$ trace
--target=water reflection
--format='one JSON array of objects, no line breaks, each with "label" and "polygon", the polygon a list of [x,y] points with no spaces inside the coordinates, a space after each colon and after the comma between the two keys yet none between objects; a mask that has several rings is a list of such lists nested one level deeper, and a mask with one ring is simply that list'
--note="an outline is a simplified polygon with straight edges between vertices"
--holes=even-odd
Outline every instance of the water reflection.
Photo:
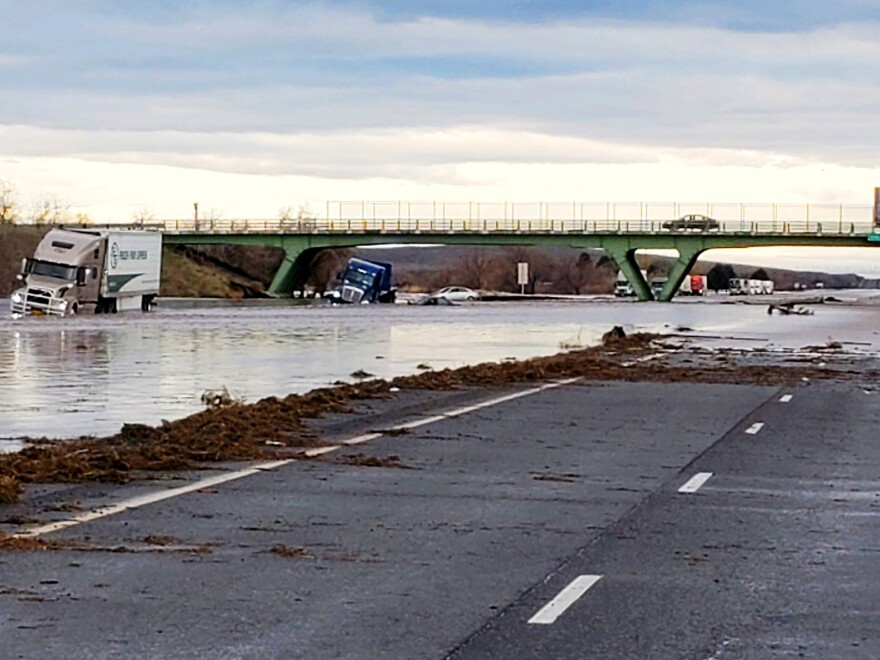
[{"label": "water reflection", "polygon": [[764,306],[673,304],[598,303],[484,304],[455,307],[363,306],[338,307],[226,306],[165,309],[144,317],[140,314],[66,319],[0,319],[0,438],[32,436],[64,437],[115,432],[123,422],[156,423],[198,411],[201,392],[224,386],[252,401],[266,396],[300,392],[349,378],[358,369],[385,378],[415,372],[422,362],[436,368],[556,353],[562,343],[594,344],[610,326],[662,331],[684,325],[704,332],[751,332],[797,346],[824,342],[827,336],[845,331],[863,337],[877,326],[878,309],[823,310],[813,318],[768,317]]}]

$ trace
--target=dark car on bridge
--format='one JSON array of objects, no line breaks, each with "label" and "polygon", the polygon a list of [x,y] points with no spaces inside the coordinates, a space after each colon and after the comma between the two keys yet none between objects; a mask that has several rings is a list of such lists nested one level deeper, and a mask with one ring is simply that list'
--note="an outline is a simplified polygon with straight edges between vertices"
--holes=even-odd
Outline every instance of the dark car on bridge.
[{"label": "dark car on bridge", "polygon": [[674,220],[669,220],[662,223],[662,228],[675,231],[691,230],[710,231],[716,231],[720,229],[720,223],[714,219],[704,215],[694,214],[690,214]]}]

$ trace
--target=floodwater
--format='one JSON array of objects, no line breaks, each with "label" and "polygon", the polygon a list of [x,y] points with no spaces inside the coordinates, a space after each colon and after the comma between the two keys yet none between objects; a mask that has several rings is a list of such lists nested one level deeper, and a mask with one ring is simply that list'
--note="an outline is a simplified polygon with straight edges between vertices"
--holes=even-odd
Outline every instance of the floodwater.
[{"label": "floodwater", "polygon": [[11,439],[27,436],[52,438],[112,434],[125,422],[155,424],[198,411],[203,391],[224,387],[252,402],[267,396],[300,393],[341,380],[350,381],[358,369],[383,378],[416,373],[424,363],[435,369],[557,353],[562,345],[591,345],[615,324],[628,330],[671,332],[681,328],[743,345],[798,347],[835,340],[861,351],[880,353],[880,307],[821,305],[811,317],[768,315],[766,305],[718,304],[700,301],[665,304],[594,299],[590,301],[481,303],[448,307],[394,306],[308,306],[251,301],[219,304],[170,302],[148,315],[81,316],[69,319],[42,318],[10,319],[7,300],[0,300],[0,451],[16,448]]}]

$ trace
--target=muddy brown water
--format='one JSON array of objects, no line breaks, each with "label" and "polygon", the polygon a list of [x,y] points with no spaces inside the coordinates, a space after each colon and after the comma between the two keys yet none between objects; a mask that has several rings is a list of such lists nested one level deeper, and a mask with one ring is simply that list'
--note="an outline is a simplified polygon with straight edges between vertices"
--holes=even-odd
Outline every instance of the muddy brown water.
[{"label": "muddy brown water", "polygon": [[0,452],[17,449],[14,438],[25,436],[65,437],[116,433],[124,421],[152,424],[185,416],[201,409],[203,391],[224,387],[252,402],[267,396],[303,392],[339,381],[355,382],[351,374],[361,371],[386,379],[418,372],[423,363],[437,369],[511,358],[519,359],[556,353],[564,345],[593,345],[614,324],[631,331],[669,332],[684,328],[696,335],[726,337],[704,341],[744,347],[797,347],[841,340],[854,350],[880,353],[880,308],[820,305],[812,317],[768,316],[765,305],[715,304],[692,300],[671,305],[593,299],[579,302],[481,303],[451,307],[387,306],[301,306],[250,302],[206,305],[197,301],[169,304],[148,315],[85,316],[69,319],[33,318],[14,320],[7,316],[8,301],[0,301]]}]

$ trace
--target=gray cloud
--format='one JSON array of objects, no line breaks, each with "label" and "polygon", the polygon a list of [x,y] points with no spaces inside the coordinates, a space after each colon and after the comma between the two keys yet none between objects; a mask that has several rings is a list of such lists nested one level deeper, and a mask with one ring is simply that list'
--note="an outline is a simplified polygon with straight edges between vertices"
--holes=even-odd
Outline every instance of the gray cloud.
[{"label": "gray cloud", "polygon": [[[0,113],[8,140],[0,152],[23,149],[47,155],[67,154],[243,172],[319,173],[328,176],[387,171],[397,162],[433,167],[468,160],[505,160],[511,162],[626,162],[645,156],[636,145],[696,149],[728,149],[727,158],[740,159],[744,151],[762,153],[765,161],[778,154],[858,165],[876,166],[880,135],[875,109],[880,106],[880,45],[875,38],[876,24],[834,26],[796,33],[745,32],[686,25],[581,20],[532,24],[428,18],[381,22],[367,14],[314,5],[290,11],[246,9],[183,12],[175,22],[78,13],[69,7],[41,24],[21,7],[12,17],[30,29],[6,41],[0,61],[4,98]],[[462,126],[515,131],[543,137],[514,146],[446,149],[442,141],[423,140],[386,150],[376,136],[406,129],[428,134]],[[57,133],[28,147],[26,126],[79,130],[83,133]],[[490,63],[482,76],[457,76],[455,67],[467,60]],[[575,150],[551,146],[567,137],[582,140]],[[504,63],[515,62],[536,74],[511,74]],[[634,145],[586,150],[584,143]],[[313,136],[326,147],[303,146]]]}]

